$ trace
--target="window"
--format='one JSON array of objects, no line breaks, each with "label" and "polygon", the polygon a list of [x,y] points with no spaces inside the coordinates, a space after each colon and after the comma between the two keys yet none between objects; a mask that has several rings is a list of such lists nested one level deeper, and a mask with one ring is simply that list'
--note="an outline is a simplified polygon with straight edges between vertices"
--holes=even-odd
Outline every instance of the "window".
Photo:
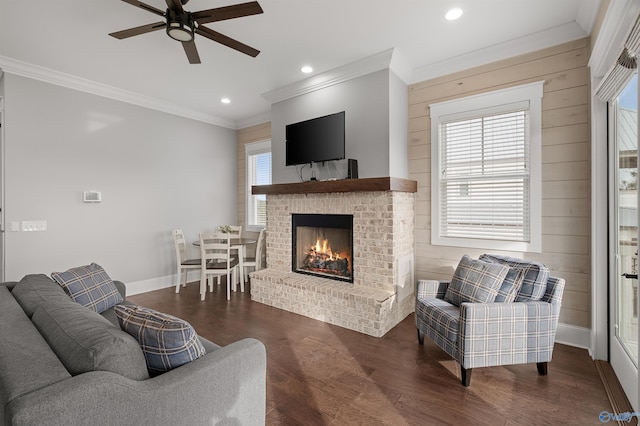
[{"label": "window", "polygon": [[271,185],[271,141],[264,141],[245,145],[247,186],[246,190],[247,196],[247,228],[264,228],[266,225],[266,194],[254,195],[251,192],[251,187],[255,185]]},{"label": "window", "polygon": [[541,251],[541,205],[541,104],[543,81],[522,86],[430,105],[432,126],[432,244],[437,245],[536,252]]}]

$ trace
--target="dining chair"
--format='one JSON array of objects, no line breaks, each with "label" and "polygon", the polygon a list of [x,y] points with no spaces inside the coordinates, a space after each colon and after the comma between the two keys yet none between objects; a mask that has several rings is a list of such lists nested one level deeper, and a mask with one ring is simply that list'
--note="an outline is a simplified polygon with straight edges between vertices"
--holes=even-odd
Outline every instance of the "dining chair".
[{"label": "dining chair", "polygon": [[[236,254],[240,260],[242,264],[246,255],[246,248],[243,244],[239,246],[232,246],[232,253]],[[234,238],[242,238],[242,225],[228,225],[230,236]],[[244,292],[244,287],[245,279],[243,273],[244,268],[241,264],[241,268],[240,274],[238,274],[237,280],[232,281],[232,287],[233,291],[236,291],[236,286],[239,281],[241,288],[241,292]]]},{"label": "dining chair", "polygon": [[[182,229],[172,229],[172,235],[176,252],[177,272],[176,289],[176,293],[179,293],[180,286],[186,287],[188,271],[202,268],[201,267],[201,258],[188,258],[188,248]],[[181,278],[184,272],[184,283]]]},{"label": "dining chair", "polygon": [[[217,276],[217,283],[220,284],[220,277],[226,274],[226,282],[227,300],[230,300],[231,282],[235,283],[238,271],[238,258],[231,255],[232,250],[230,243],[231,234],[227,233],[218,232],[216,233],[200,233],[199,237],[201,258],[201,269],[200,290],[201,300],[204,301],[206,293],[207,281],[207,277]],[[213,280],[209,279],[209,291],[213,292]]]},{"label": "dining chair", "polygon": [[265,229],[262,229],[259,234],[256,244],[256,247],[254,257],[244,257],[244,268],[245,278],[248,279],[248,273],[247,268],[253,268],[254,271],[257,271],[263,268],[265,256],[266,256],[264,244],[265,242]]}]

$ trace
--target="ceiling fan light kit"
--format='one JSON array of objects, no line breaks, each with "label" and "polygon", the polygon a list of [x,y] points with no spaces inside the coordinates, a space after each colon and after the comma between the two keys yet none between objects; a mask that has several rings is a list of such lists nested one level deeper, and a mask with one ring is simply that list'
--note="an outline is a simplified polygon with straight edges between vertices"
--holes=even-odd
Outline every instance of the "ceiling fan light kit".
[{"label": "ceiling fan light kit", "polygon": [[121,0],[132,5],[165,18],[165,22],[157,22],[108,34],[114,38],[121,39],[148,33],[164,28],[168,36],[177,41],[181,42],[190,64],[200,64],[200,58],[195,45],[194,38],[196,34],[231,48],[252,57],[256,57],[261,51],[254,48],[204,26],[204,24],[264,13],[261,6],[255,1],[193,12],[185,11],[182,6],[189,0],[166,0],[167,8],[165,12],[138,0]]},{"label": "ceiling fan light kit", "polygon": [[167,21],[166,33],[173,39],[182,42],[188,42],[194,40],[194,35],[195,23],[189,12],[183,14],[179,14],[168,8],[166,13]]}]

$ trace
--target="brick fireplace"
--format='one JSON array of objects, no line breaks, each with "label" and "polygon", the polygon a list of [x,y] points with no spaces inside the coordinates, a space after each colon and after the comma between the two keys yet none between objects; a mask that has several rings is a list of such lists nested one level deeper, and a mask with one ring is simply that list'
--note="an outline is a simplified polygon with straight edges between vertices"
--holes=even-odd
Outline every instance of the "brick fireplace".
[{"label": "brick fireplace", "polygon": [[[267,194],[267,215],[266,242],[267,268],[251,274],[251,294],[252,300],[377,337],[381,337],[413,311],[414,305],[413,263],[414,253],[414,196],[417,186],[415,181],[393,178],[370,178],[364,179],[253,186],[253,194]],[[311,215],[353,215],[353,282],[343,282],[318,276],[292,272],[292,214]]]}]

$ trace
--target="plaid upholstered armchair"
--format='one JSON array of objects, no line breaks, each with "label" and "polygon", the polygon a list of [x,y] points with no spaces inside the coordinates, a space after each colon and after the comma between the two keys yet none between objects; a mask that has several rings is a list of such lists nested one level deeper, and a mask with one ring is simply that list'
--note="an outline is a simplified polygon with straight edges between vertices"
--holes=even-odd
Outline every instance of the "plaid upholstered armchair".
[{"label": "plaid upholstered armchair", "polygon": [[551,360],[565,280],[550,276],[548,268],[543,264],[505,256],[484,254],[478,260],[463,256],[450,282],[427,280],[419,280],[416,298],[415,315],[419,344],[423,345],[425,334],[460,364],[463,386],[469,386],[472,368],[536,362],[539,375],[547,375],[547,362]]}]

